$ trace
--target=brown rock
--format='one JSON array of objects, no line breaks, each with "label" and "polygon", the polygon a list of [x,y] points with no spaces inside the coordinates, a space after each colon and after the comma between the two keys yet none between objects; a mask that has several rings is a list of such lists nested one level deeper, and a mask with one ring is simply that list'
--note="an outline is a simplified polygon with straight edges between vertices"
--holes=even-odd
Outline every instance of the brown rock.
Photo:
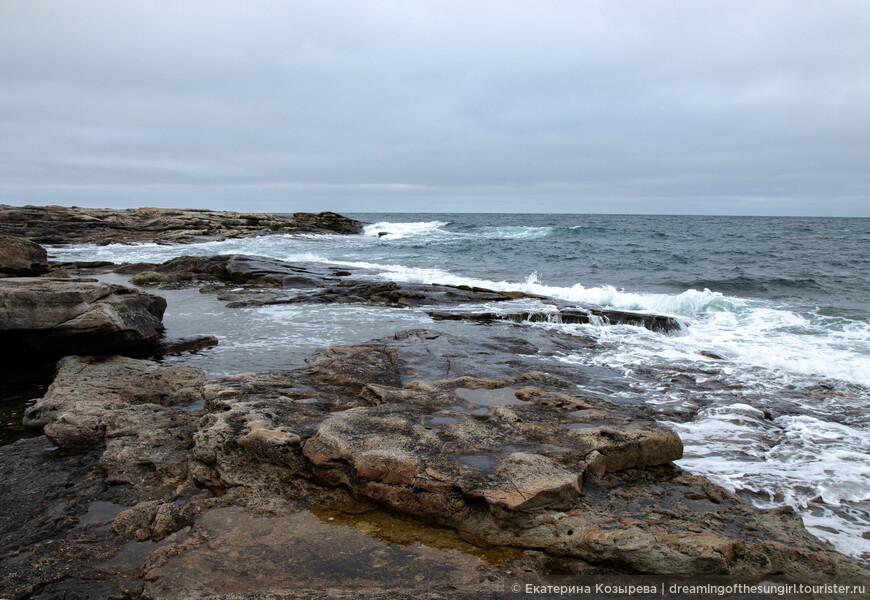
[{"label": "brown rock", "polygon": [[88,280],[33,278],[10,278],[0,280],[0,346],[9,358],[34,353],[49,356],[78,354],[144,353],[156,347],[164,330],[161,320],[167,303],[164,299],[134,289]]},{"label": "brown rock", "polygon": [[203,400],[204,374],[197,368],[180,366],[163,367],[154,362],[121,357],[85,357],[69,356],[60,361],[57,375],[44,397],[25,413],[24,424],[34,427],[43,427],[46,435],[59,447],[68,452],[83,452],[94,448],[102,452],[99,461],[110,483],[125,483],[143,488],[179,487],[187,482],[189,455],[197,420],[193,413],[175,407],[192,405]]},{"label": "brown rock", "polygon": [[350,347],[331,346],[305,359],[308,365],[307,374],[320,381],[352,389],[357,393],[367,384],[391,386],[400,386],[399,366],[396,351],[389,348],[363,345]]},{"label": "brown rock", "polygon": [[98,209],[52,206],[16,206],[0,205],[0,233],[22,237],[44,244],[81,243],[128,243],[138,241],[154,241],[170,243],[190,242],[203,237],[221,238],[254,236],[272,233],[315,233],[356,234],[361,232],[363,223],[329,212],[317,214],[296,213],[291,218],[268,214],[256,214],[190,209],[139,208],[135,209]]},{"label": "brown rock", "polygon": [[139,503],[135,506],[120,513],[113,521],[112,528],[122,539],[135,539],[138,543],[150,539],[156,542],[179,530],[192,524],[196,513],[195,506],[189,503],[181,505],[171,502],[154,500]]},{"label": "brown rock", "polygon": [[538,509],[546,507],[556,507],[574,504],[579,498],[581,490],[583,473],[570,472],[560,467],[552,460],[545,456],[517,452],[509,454],[500,462],[496,476],[501,485],[492,489],[484,489],[482,493],[484,498],[490,505],[499,506],[512,511]]},{"label": "brown rock", "polygon": [[37,244],[26,239],[5,235],[0,235],[0,277],[5,276],[23,277],[28,276],[36,276],[49,272],[46,250]]}]

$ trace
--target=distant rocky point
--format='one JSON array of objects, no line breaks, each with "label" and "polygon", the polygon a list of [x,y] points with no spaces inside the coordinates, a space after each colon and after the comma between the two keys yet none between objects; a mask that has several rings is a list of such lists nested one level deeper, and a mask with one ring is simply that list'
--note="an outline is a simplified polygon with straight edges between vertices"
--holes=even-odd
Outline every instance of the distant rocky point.
[{"label": "distant rocky point", "polygon": [[55,206],[18,206],[0,205],[0,235],[18,236],[43,244],[90,243],[104,244],[137,242],[184,243],[203,238],[221,239],[258,236],[272,233],[279,234],[311,233],[324,234],[357,234],[362,231],[363,223],[332,212],[310,213],[299,212],[287,217],[273,215],[197,209],[173,209],[151,208],[123,209],[101,209]]}]

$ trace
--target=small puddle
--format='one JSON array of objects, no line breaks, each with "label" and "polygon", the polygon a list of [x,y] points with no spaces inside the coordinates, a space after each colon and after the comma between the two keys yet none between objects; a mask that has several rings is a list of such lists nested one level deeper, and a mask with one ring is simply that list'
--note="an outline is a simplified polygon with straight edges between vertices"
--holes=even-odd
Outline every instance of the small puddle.
[{"label": "small puddle", "polygon": [[317,398],[310,397],[306,398],[301,398],[294,400],[295,403],[307,405],[319,404],[322,402]]},{"label": "small puddle", "polygon": [[191,596],[191,590],[202,596],[247,593],[254,581],[257,589],[305,589],[380,590],[399,587],[421,590],[442,586],[446,580],[459,588],[479,584],[482,561],[503,562],[519,556],[519,549],[479,547],[466,541],[455,532],[395,516],[368,503],[353,502],[343,505],[316,505],[305,511],[284,516],[256,516],[239,507],[215,508],[202,513],[196,527],[208,541],[150,568],[145,596],[172,599]]},{"label": "small puddle", "polygon": [[468,407],[459,405],[449,406],[449,410],[456,412],[466,414],[470,414],[474,416],[486,416],[489,414],[490,408],[485,406],[477,407],[479,408],[469,409]]},{"label": "small puddle", "polygon": [[504,447],[504,451],[510,453],[514,453],[527,452],[535,450],[538,446],[537,444],[533,445],[527,444],[521,445],[513,444],[509,444]]},{"label": "small puddle", "polygon": [[602,418],[608,416],[605,412],[599,409],[581,409],[573,411],[567,413],[573,417],[590,418],[594,417],[598,418]]},{"label": "small puddle", "polygon": [[8,367],[0,373],[0,425],[0,446],[12,443],[20,439],[31,438],[42,434],[41,429],[29,428],[22,425],[22,418],[26,410],[37,402],[44,394],[54,375],[54,361],[49,364],[31,367],[32,371],[23,368],[17,371]]},{"label": "small puddle", "polygon": [[149,540],[141,542],[131,541],[124,544],[116,555],[109,559],[95,565],[98,570],[114,572],[120,571],[125,572],[136,570],[141,566],[150,553],[154,551],[158,546],[158,544]]},{"label": "small puddle", "polygon": [[432,416],[429,420],[430,423],[434,425],[453,424],[458,423],[458,419],[454,417],[444,416]]},{"label": "small puddle", "polygon": [[200,400],[193,403],[180,407],[181,411],[192,412],[202,410],[204,407],[204,400]]},{"label": "small puddle", "polygon": [[313,505],[308,509],[322,521],[330,524],[351,526],[381,540],[404,546],[419,544],[443,550],[456,550],[476,557],[490,564],[500,564],[517,558],[522,551],[520,548],[501,546],[490,546],[456,530],[427,523],[392,513],[374,504],[364,501],[352,500],[352,501],[329,506],[325,505]]},{"label": "small puddle", "polygon": [[541,444],[541,450],[547,451],[555,453],[564,454],[571,453],[576,451],[574,448],[563,446],[546,443]]},{"label": "small puddle", "polygon": [[95,524],[103,524],[113,521],[120,513],[128,508],[111,502],[103,501],[96,501],[89,504],[86,513],[78,517],[79,522],[79,526]]},{"label": "small puddle", "polygon": [[460,455],[455,457],[455,460],[459,463],[485,473],[490,473],[494,472],[497,464],[497,461],[494,455],[481,453],[482,454],[476,454]]},{"label": "small puddle", "polygon": [[595,429],[601,427],[601,423],[571,423],[566,426],[568,430],[576,430]]},{"label": "small puddle", "polygon": [[494,406],[518,404],[523,404],[527,402],[516,398],[517,389],[506,387],[506,388],[484,389],[456,388],[453,393],[465,400],[471,403],[486,406]]}]

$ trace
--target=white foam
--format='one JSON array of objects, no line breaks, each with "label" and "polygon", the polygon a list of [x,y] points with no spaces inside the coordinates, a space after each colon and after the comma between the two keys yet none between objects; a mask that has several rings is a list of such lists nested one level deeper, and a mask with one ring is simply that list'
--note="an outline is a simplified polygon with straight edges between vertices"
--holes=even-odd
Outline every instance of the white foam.
[{"label": "white foam", "polygon": [[410,283],[460,285],[479,287],[501,291],[517,291],[546,296],[586,305],[595,305],[620,309],[683,316],[695,316],[706,312],[734,310],[746,302],[740,299],[727,297],[718,292],[690,290],[677,295],[628,292],[619,290],[612,286],[605,286],[588,288],[579,283],[569,287],[545,285],[539,282],[536,273],[530,274],[523,283],[503,280],[497,281],[457,275],[443,269],[412,267],[402,265],[374,263],[366,261],[328,261],[335,264],[378,271],[377,276],[393,281]]},{"label": "white foam", "polygon": [[505,226],[501,227],[486,228],[480,236],[488,239],[535,239],[547,237],[555,231],[554,227],[511,226],[510,226]]},{"label": "white foam", "polygon": [[393,222],[380,222],[364,226],[363,235],[370,237],[376,237],[387,240],[395,240],[415,236],[427,236],[439,233],[442,233],[442,228],[450,223],[441,221],[430,221],[426,222],[405,222],[401,223]]},{"label": "white foam", "polygon": [[[307,241],[303,245],[294,237],[281,235],[174,246],[151,244],[70,247],[51,251],[64,260],[107,260],[115,262],[161,262],[182,253],[201,256],[223,253],[255,254],[295,262],[316,262],[366,269],[372,277],[400,282],[463,285],[506,291],[521,291],[560,299],[578,304],[671,315],[690,318],[689,330],[681,337],[637,336],[637,328],[612,330],[599,335],[615,335],[627,349],[625,360],[606,353],[598,358],[604,364],[629,366],[648,361],[651,355],[677,362],[698,362],[701,351],[712,352],[727,358],[738,366],[766,368],[775,379],[792,376],[831,378],[870,387],[870,323],[852,322],[837,328],[822,319],[811,320],[806,316],[762,302],[730,297],[708,290],[687,290],[679,294],[661,294],[624,291],[611,286],[586,287],[579,283],[572,286],[552,286],[540,282],[534,273],[523,282],[483,279],[454,274],[446,270],[334,258],[328,255],[335,244],[347,240]],[[368,226],[367,231],[376,232],[382,226],[399,225],[408,229],[398,229],[393,235],[400,236],[439,230],[446,221],[395,224],[386,222]],[[325,250],[322,254],[314,251],[318,246]]]},{"label": "white foam", "polygon": [[702,410],[696,420],[686,423],[668,423],[679,433],[684,445],[684,458],[677,463],[689,471],[703,475],[731,490],[751,492],[760,506],[792,505],[808,516],[807,524],[817,536],[832,542],[842,551],[858,556],[870,553],[870,540],[862,540],[860,523],[841,515],[856,504],[870,500],[870,430],[805,415],[785,415],[771,420],[765,418],[763,412],[746,404],[736,403],[729,406],[717,406]]}]

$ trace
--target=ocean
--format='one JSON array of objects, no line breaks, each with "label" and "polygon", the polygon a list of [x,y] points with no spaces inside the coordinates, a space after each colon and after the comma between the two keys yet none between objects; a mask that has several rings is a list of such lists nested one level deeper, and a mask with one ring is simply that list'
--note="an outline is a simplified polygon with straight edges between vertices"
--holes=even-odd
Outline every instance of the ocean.
[{"label": "ocean", "polygon": [[[629,326],[567,325],[558,323],[496,324],[487,327],[550,329],[592,341],[569,351],[538,357],[541,363],[596,368],[602,378],[589,382],[589,389],[618,401],[647,403],[681,434],[686,455],[678,464],[690,472],[702,474],[764,507],[790,504],[797,509],[812,532],[848,554],[870,561],[870,219],[671,216],[444,214],[349,214],[370,224],[360,236],[268,236],[173,246],[155,244],[57,247],[49,250],[55,260],[106,260],[114,262],[161,262],[179,255],[251,254],[295,262],[314,262],[360,267],[374,280],[463,284],[501,290],[522,290],[574,303],[674,315],[685,325],[679,333],[667,335]],[[216,297],[193,290],[156,290],[169,299],[166,321],[170,335],[213,334],[221,339],[218,347],[175,360],[199,365],[214,376],[253,370],[297,368],[307,353],[328,344],[361,342],[404,329],[423,327],[472,336],[482,325],[433,320],[421,310],[344,305],[330,306],[283,305],[229,310]]]}]

